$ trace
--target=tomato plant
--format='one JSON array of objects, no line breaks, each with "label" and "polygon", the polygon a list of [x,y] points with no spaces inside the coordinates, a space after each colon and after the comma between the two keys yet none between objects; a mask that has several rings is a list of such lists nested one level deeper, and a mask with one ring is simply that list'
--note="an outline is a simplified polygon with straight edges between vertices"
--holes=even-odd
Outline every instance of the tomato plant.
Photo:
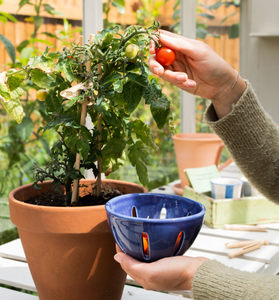
[{"label": "tomato plant", "polygon": [[[13,116],[18,123],[22,122],[24,116],[23,107],[20,99],[24,92],[22,88],[28,82],[32,82],[33,87],[37,90],[47,90],[48,94],[44,101],[48,122],[44,127],[39,128],[38,134],[55,130],[60,138],[49,152],[49,161],[45,168],[35,165],[35,188],[38,182],[51,178],[57,189],[62,184],[66,187],[67,202],[71,197],[73,181],[85,177],[80,170],[92,169],[96,178],[101,173],[114,172],[123,165],[127,157],[135,170],[142,185],[147,186],[149,180],[147,168],[150,162],[150,149],[158,150],[150,129],[134,112],[143,100],[159,130],[166,126],[171,127],[171,102],[163,92],[158,80],[152,76],[146,61],[146,56],[136,55],[133,61],[128,60],[124,53],[128,46],[133,44],[142,49],[147,50],[152,39],[158,47],[159,23],[155,23],[146,29],[139,26],[129,26],[122,35],[118,26],[103,30],[95,36],[91,43],[80,45],[75,43],[59,52],[50,52],[48,47],[45,52],[30,59],[25,67],[19,70],[10,70],[1,74],[0,79],[0,101],[6,111]],[[81,103],[88,102],[89,99],[91,104],[87,109],[87,113],[93,124],[93,128],[89,129],[80,122]],[[77,153],[81,157],[80,168],[75,168],[75,161]],[[102,170],[97,169],[96,164],[101,158]]]},{"label": "tomato plant", "polygon": [[175,60],[176,56],[174,51],[168,47],[162,46],[156,52],[156,60],[163,66],[168,66],[172,64]]}]

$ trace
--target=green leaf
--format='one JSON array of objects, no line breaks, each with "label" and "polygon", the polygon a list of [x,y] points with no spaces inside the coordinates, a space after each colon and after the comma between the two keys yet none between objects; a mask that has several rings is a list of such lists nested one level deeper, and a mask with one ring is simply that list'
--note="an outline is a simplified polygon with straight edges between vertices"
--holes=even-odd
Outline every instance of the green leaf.
[{"label": "green leaf", "polygon": [[0,16],[0,21],[5,24],[6,24],[8,20],[7,19],[6,17],[2,16]]},{"label": "green leaf", "polygon": [[54,76],[52,76],[41,71],[36,69],[35,69],[31,71],[31,78],[33,82],[34,83],[38,86],[42,88],[49,89],[53,88],[56,86],[60,85],[63,81],[61,81],[58,77]]},{"label": "green leaf", "polygon": [[137,160],[136,166],[135,164],[137,174],[140,181],[143,186],[147,186],[149,181],[148,172],[147,166],[140,160],[138,162]]},{"label": "green leaf", "polygon": [[[8,76],[7,83],[8,85],[10,90],[12,91],[16,89],[21,85],[22,85],[25,79],[23,72],[17,73],[16,70],[12,69],[10,69],[7,74],[10,76]],[[9,74],[13,74],[13,75],[11,75]],[[16,73],[14,74],[12,73]]]},{"label": "green leaf", "polygon": [[123,88],[123,93],[124,105],[124,109],[126,113],[131,114],[137,107],[140,102],[141,99],[143,94],[143,90],[142,86],[139,85],[132,81],[130,81],[124,85]]},{"label": "green leaf", "polygon": [[75,77],[72,70],[71,65],[73,63],[68,61],[70,60],[64,60],[60,61],[57,65],[57,67],[58,71],[63,72],[66,77],[68,81],[73,82],[71,81],[75,80]]},{"label": "green leaf", "polygon": [[[33,18],[35,19],[34,22],[35,26],[38,28],[44,23],[44,18],[42,17],[37,17],[37,16]],[[34,37],[33,34],[32,37]]]},{"label": "green leaf", "polygon": [[55,9],[51,6],[48,4],[43,4],[44,10],[48,13],[52,15],[55,15],[56,13]]},{"label": "green leaf", "polygon": [[222,19],[220,23],[224,23],[227,19],[234,15],[238,13],[237,11],[234,12],[228,15],[224,18]]},{"label": "green leaf", "polygon": [[32,58],[35,49],[30,47],[25,47],[27,48],[23,48],[21,51],[21,60],[27,60],[27,62],[28,64],[28,60],[30,59],[31,56]]},{"label": "green leaf", "polygon": [[5,73],[2,73],[0,79],[1,79],[0,84],[0,98],[3,102],[7,102],[10,101],[11,97],[10,91],[8,86],[5,82],[6,78]]},{"label": "green leaf", "polygon": [[147,149],[141,141],[137,141],[137,142],[129,147],[128,152],[128,156],[130,161],[133,166],[135,166],[138,160],[142,160],[144,163],[148,165],[149,163],[149,153]]},{"label": "green leaf", "polygon": [[87,158],[89,153],[90,147],[88,140],[82,137],[81,136],[78,140],[77,145],[78,152],[81,154],[84,159],[86,159]]},{"label": "green leaf", "polygon": [[109,106],[105,101],[104,101],[99,104],[101,105],[97,105],[96,108],[97,112],[102,115],[102,117],[106,120],[108,124],[114,126],[114,127],[118,127],[121,125],[118,119],[116,114],[115,113]]},{"label": "green leaf", "polygon": [[23,40],[17,48],[17,50],[20,54],[21,52],[21,51],[29,45],[30,41],[28,40],[24,40],[24,42]]},{"label": "green leaf", "polygon": [[118,78],[121,78],[121,75],[118,73],[114,72],[110,74],[104,79],[103,84],[103,85],[107,87],[108,86],[114,82],[120,79]]},{"label": "green leaf", "polygon": [[157,98],[161,97],[162,93],[162,90],[159,84],[157,79],[152,77],[150,81],[147,85],[145,89],[144,88],[143,98],[145,99],[145,103],[147,104],[151,104],[152,100]]},{"label": "green leaf", "polygon": [[34,126],[33,122],[30,117],[26,116],[22,119],[22,121],[20,125],[19,123],[16,127],[16,131],[19,137],[24,141],[25,141],[29,140],[31,135],[33,132]]},{"label": "green leaf", "polygon": [[21,88],[19,87],[13,90],[11,90],[10,95],[11,93],[11,98],[15,100],[19,100],[21,96],[25,95],[24,94],[24,90]]},{"label": "green leaf", "polygon": [[239,24],[235,24],[229,27],[228,35],[229,33],[229,38],[231,39],[238,38],[239,36]]},{"label": "green leaf", "polygon": [[127,76],[129,80],[134,82],[135,83],[144,87],[146,87],[146,86],[148,82],[146,77],[142,75],[140,75],[133,73],[129,73]]},{"label": "green leaf", "polygon": [[124,14],[125,12],[125,0],[114,0],[112,3],[112,5],[116,7],[120,14]]},{"label": "green leaf", "polygon": [[11,21],[17,23],[18,22],[16,18],[12,15],[8,13],[2,12],[0,12],[0,14],[1,14]]},{"label": "green leaf", "polygon": [[6,37],[1,34],[0,35],[0,40],[4,45],[13,63],[15,63],[16,53],[15,54],[15,49],[13,45],[10,41],[10,40],[6,38]]},{"label": "green leaf", "polygon": [[42,56],[36,56],[29,59],[28,66],[29,68],[34,69],[40,70],[46,73],[51,73],[55,71],[56,69],[54,61],[50,58],[44,55]]},{"label": "green leaf", "polygon": [[136,171],[140,181],[144,186],[147,186],[148,182],[148,173],[147,166],[145,166],[149,164],[149,152],[141,141],[137,141],[137,142],[129,147],[128,152],[128,156],[131,163],[135,168],[136,166]]},{"label": "green leaf", "polygon": [[26,5],[35,5],[29,2],[31,1],[27,0],[21,0],[18,6],[19,6],[17,11],[16,14],[17,14],[22,7]]},{"label": "green leaf", "polygon": [[4,108],[17,122],[17,123],[21,123],[22,120],[24,115],[23,107],[19,99],[12,99],[8,102],[5,102],[1,99],[0,98],[0,102]]},{"label": "green leaf", "polygon": [[52,42],[42,39],[34,38],[32,38],[31,37],[30,42],[38,42],[46,44],[51,46],[55,46],[54,45]]},{"label": "green leaf", "polygon": [[101,152],[102,152],[102,156],[105,157],[112,154],[116,154],[120,153],[125,149],[127,141],[122,137],[124,136],[119,136],[121,137],[114,137],[110,139],[107,145],[103,148]]},{"label": "green leaf", "polygon": [[79,140],[78,134],[74,134],[74,135],[72,134],[71,136],[66,139],[65,140],[66,145],[70,148],[74,147],[78,142],[78,138]]},{"label": "green leaf", "polygon": [[214,9],[216,9],[223,5],[225,2],[218,2],[214,4],[209,6],[208,8],[211,10]]},{"label": "green leaf", "polygon": [[207,30],[201,27],[196,27],[196,34],[197,38],[204,39],[206,38],[208,32],[207,31]]},{"label": "green leaf", "polygon": [[205,13],[196,14],[198,15],[198,16],[210,19],[211,20],[215,19],[216,18],[212,15],[210,15]]},{"label": "green leaf", "polygon": [[163,93],[161,97],[151,101],[151,105],[150,109],[154,119],[159,129],[162,129],[166,123],[168,119],[168,117],[170,113],[170,102],[164,93]]},{"label": "green leaf", "polygon": [[137,138],[141,139],[142,142],[146,145],[158,151],[158,148],[154,141],[152,134],[149,128],[145,123],[140,120],[136,120],[131,123],[132,132],[136,134]]},{"label": "green leaf", "polygon": [[49,37],[54,38],[61,40],[62,39],[58,36],[54,34],[47,32],[43,32],[40,34],[43,34]]}]

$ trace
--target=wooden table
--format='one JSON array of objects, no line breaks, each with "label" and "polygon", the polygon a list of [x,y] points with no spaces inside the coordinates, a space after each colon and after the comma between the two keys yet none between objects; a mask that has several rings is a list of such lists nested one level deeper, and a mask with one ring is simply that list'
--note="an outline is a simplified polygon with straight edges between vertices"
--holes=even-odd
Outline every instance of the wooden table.
[{"label": "wooden table", "polygon": [[[185,255],[193,257],[202,256],[214,259],[228,266],[241,270],[250,272],[274,274],[279,274],[279,223],[272,224],[266,224],[261,226],[267,227],[267,232],[259,232],[237,231],[218,229],[212,229],[204,225],[203,226],[200,233],[191,248],[187,251]],[[16,240],[0,246],[0,283],[10,286],[31,291],[36,291],[25,257],[20,240]],[[192,294],[188,291],[180,291],[169,294],[150,291],[146,291],[139,287],[137,282],[127,276],[127,283],[123,293],[122,300],[157,300],[177,300],[183,297],[190,299]],[[236,258],[230,259],[226,256],[230,250],[225,247],[225,243],[234,241],[245,240],[257,240],[259,239],[268,239],[271,244],[263,246],[259,249]],[[11,300],[36,300],[38,297],[15,291],[5,288],[0,288],[0,299]],[[173,183],[151,191],[161,193],[174,194],[172,187]]]},{"label": "wooden table", "polygon": [[[30,271],[26,262],[25,257],[20,240],[18,239],[0,246],[0,284],[5,284],[5,285],[29,291],[36,292],[36,288],[32,279]],[[151,291],[147,291],[139,287],[135,284],[133,286],[126,284],[123,293],[121,300],[178,300],[182,298],[174,294],[169,294]],[[6,288],[0,287],[0,299],[7,300],[39,300],[38,296],[27,294],[22,291],[16,291]],[[132,279],[127,278],[127,282],[133,283]]]}]

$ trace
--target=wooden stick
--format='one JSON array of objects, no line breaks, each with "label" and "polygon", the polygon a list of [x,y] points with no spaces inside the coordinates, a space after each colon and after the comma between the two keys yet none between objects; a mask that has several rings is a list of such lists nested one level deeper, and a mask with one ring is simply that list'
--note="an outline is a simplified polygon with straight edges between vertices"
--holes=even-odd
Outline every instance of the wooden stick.
[{"label": "wooden stick", "polygon": [[[98,169],[97,186],[97,197],[99,197],[101,192],[101,182],[102,164],[102,160],[100,157],[98,160]],[[101,145],[100,141],[102,140],[102,115],[98,114],[97,128],[99,132],[98,139],[99,143],[98,144],[98,148],[100,152],[101,150]],[[101,62],[98,66],[98,74],[99,72],[98,80],[100,80],[102,76],[102,66]],[[100,31],[98,31],[98,34],[102,32]]]},{"label": "wooden stick", "polygon": [[[76,203],[78,198],[78,192],[79,184],[79,180],[75,179],[73,183],[73,189],[72,193],[71,204]],[[87,111],[87,105],[89,101],[84,101],[82,104],[80,121],[80,125],[84,126],[85,124],[86,117]],[[76,156],[75,169],[80,170],[80,163],[81,157],[80,153],[77,153]],[[86,69],[89,73],[91,69],[91,63],[89,60],[87,63]],[[91,44],[93,42],[94,36],[93,34],[90,34],[90,39],[89,43]],[[79,42],[82,47],[83,44],[83,36],[80,36],[80,40]]]},{"label": "wooden stick", "polygon": [[267,232],[266,228],[264,227],[260,227],[252,225],[246,225],[232,224],[234,225],[225,224],[224,227],[224,229],[229,230],[247,231],[252,231]]},{"label": "wooden stick", "polygon": [[238,248],[243,247],[256,243],[258,243],[262,245],[268,245],[269,243],[269,241],[267,240],[248,240],[246,241],[230,242],[225,244],[226,247],[230,249],[234,248]]},{"label": "wooden stick", "polygon": [[240,249],[238,249],[228,253],[228,257],[230,258],[234,258],[235,256],[239,256],[252,251],[259,249],[262,245],[261,243],[253,243],[249,245]]}]

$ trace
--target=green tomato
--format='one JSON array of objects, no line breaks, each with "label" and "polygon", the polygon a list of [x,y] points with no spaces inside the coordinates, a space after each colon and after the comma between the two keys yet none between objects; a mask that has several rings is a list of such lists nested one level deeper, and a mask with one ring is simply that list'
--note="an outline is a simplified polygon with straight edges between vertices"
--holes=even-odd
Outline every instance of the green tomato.
[{"label": "green tomato", "polygon": [[38,90],[36,94],[36,98],[40,101],[44,101],[45,100],[47,95],[48,95],[48,91],[46,90],[41,89],[39,90]]},{"label": "green tomato", "polygon": [[134,59],[137,55],[138,51],[140,50],[138,46],[134,44],[130,44],[126,47],[125,52],[125,56],[129,59]]}]

